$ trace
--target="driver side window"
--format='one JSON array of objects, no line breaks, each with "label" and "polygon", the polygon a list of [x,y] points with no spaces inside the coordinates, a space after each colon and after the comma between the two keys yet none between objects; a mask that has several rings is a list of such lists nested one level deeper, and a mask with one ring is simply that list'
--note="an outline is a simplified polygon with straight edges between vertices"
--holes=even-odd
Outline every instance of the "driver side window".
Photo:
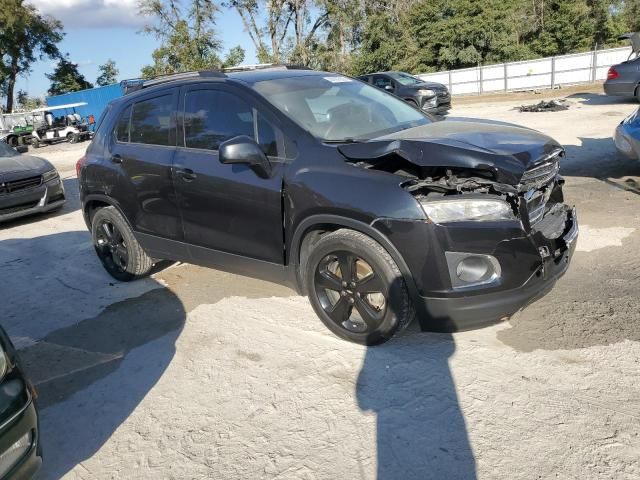
[{"label": "driver side window", "polygon": [[211,150],[218,150],[221,143],[237,136],[243,135],[253,138],[260,146],[265,154],[269,156],[279,156],[277,129],[256,109],[240,98],[225,91],[209,89],[188,91],[185,97],[184,122],[184,147]]}]

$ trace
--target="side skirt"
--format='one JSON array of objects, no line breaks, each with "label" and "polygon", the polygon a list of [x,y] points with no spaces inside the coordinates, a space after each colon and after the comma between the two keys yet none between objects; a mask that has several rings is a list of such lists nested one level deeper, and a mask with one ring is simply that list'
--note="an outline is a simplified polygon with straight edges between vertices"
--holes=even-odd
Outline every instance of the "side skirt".
[{"label": "side skirt", "polygon": [[206,248],[142,233],[135,232],[136,238],[147,253],[153,258],[190,263],[223,271],[263,280],[287,286],[297,290],[296,275],[292,268],[285,266],[221,251]]}]

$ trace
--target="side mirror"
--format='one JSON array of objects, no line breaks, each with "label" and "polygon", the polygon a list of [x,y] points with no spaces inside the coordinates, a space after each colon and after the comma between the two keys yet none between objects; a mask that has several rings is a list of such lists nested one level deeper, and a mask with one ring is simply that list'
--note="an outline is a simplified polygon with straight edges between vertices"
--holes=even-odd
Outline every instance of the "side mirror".
[{"label": "side mirror", "polygon": [[386,91],[390,92],[394,91],[394,87],[391,85],[385,85],[384,88]]},{"label": "side mirror", "polygon": [[222,143],[219,148],[219,161],[223,164],[243,164],[248,165],[262,178],[266,178],[270,177],[272,169],[269,160],[256,142],[252,138],[242,135],[230,139]]},{"label": "side mirror", "polygon": [[19,145],[15,147],[15,149],[16,151],[21,154],[27,153],[29,149],[27,145]]}]

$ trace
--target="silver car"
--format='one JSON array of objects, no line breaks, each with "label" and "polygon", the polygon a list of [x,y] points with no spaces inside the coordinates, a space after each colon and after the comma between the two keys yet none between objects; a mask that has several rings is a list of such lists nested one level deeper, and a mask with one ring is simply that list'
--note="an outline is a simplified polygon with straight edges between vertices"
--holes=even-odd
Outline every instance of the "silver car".
[{"label": "silver car", "polygon": [[640,32],[623,34],[619,39],[627,39],[631,41],[632,45],[632,53],[627,61],[617,65],[612,66],[609,70],[607,79],[604,84],[604,90],[607,95],[631,97],[636,97],[640,102]]}]

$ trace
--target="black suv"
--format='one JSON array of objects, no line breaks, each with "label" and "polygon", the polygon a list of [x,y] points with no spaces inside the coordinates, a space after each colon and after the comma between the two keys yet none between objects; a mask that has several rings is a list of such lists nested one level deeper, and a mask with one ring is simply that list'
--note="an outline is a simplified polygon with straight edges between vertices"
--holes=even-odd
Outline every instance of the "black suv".
[{"label": "black suv", "polygon": [[451,98],[449,90],[445,85],[434,82],[428,82],[404,72],[390,71],[388,72],[381,72],[360,76],[359,79],[391,93],[404,100],[408,103],[428,113],[439,115],[446,115],[451,108]]},{"label": "black suv", "polygon": [[124,282],[147,274],[159,259],[180,260],[289,284],[307,296],[321,320],[337,335],[360,344],[383,343],[417,316],[423,329],[454,329],[504,318],[548,290],[566,270],[575,245],[577,226],[574,210],[563,203],[559,161],[564,151],[553,139],[526,128],[465,121],[432,122],[431,118],[390,94],[352,78],[331,73],[277,67],[253,71],[188,73],[149,81],[109,105],[86,154],[77,164],[84,217],[100,260],[111,275]]}]

